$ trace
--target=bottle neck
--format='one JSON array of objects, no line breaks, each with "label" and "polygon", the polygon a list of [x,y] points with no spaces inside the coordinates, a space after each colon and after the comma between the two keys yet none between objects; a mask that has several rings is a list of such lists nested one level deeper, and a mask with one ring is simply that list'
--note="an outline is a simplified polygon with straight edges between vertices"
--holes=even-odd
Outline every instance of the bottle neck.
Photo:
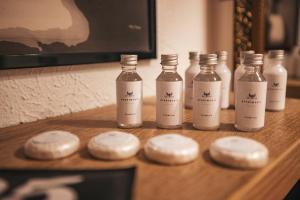
[{"label": "bottle neck", "polygon": [[177,71],[177,65],[162,65],[162,68],[163,72],[176,73]]},{"label": "bottle neck", "polygon": [[122,65],[122,72],[136,72],[136,65]]},{"label": "bottle neck", "polygon": [[199,64],[199,60],[190,60],[190,64],[193,65],[198,65]]},{"label": "bottle neck", "polygon": [[245,71],[247,74],[254,74],[262,72],[261,71],[261,65],[244,65]]},{"label": "bottle neck", "polygon": [[220,65],[226,65],[226,60],[219,60],[218,63]]},{"label": "bottle neck", "polygon": [[210,74],[215,72],[215,69],[216,65],[200,65],[200,73],[206,74]]}]

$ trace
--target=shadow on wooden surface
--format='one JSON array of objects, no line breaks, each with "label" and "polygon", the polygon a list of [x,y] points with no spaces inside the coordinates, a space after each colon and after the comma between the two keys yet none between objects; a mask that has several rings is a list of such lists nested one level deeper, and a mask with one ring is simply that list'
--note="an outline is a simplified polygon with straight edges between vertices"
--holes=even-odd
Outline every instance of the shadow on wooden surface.
[{"label": "shadow on wooden surface", "polygon": [[[47,122],[47,124],[52,125],[59,125],[76,127],[83,128],[118,128],[116,121],[112,120],[104,120],[98,119],[100,120],[88,119],[70,120],[65,120],[61,119],[63,120],[52,120]],[[143,121],[142,129],[156,129],[157,127],[155,122],[153,121]]]}]

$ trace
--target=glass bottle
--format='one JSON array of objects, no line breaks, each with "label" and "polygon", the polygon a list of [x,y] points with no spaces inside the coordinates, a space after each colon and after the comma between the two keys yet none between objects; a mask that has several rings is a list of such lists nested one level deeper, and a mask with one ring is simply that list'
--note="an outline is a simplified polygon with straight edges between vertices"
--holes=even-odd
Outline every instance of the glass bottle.
[{"label": "glass bottle", "polygon": [[263,54],[246,54],[244,60],[245,68],[245,72],[243,76],[237,81],[236,96],[235,121],[235,125],[236,129],[243,131],[256,131],[261,129],[264,127],[265,115],[266,96],[267,90],[267,83],[264,77],[261,72],[261,67],[263,64]]},{"label": "glass bottle", "polygon": [[193,101],[192,103],[193,95],[193,79],[199,72],[199,53],[197,52],[189,52],[189,55],[190,65],[185,72],[185,108],[189,109],[193,108],[192,107]]},{"label": "glass bottle", "polygon": [[159,128],[164,128],[168,129],[179,128],[182,126],[183,98],[183,80],[177,72],[178,58],[177,54],[168,54],[164,55],[161,55],[161,60],[162,70],[161,74],[157,77],[156,82],[156,123]]},{"label": "glass bottle", "polygon": [[227,109],[229,106],[230,85],[231,79],[231,72],[226,63],[227,61],[227,55],[228,55],[227,51],[218,51],[217,53],[218,59],[218,63],[216,67],[216,72],[220,77],[222,81],[221,94],[221,108],[223,109]]},{"label": "glass bottle", "polygon": [[140,127],[142,124],[142,107],[143,101],[142,86],[142,80],[136,71],[137,59],[137,55],[121,55],[121,59],[122,71],[116,80],[116,85],[117,107],[117,123],[120,128],[129,128]]},{"label": "glass bottle", "polygon": [[287,79],[287,71],[283,65],[284,57],[284,50],[270,50],[268,53],[268,67],[266,67],[263,73],[267,81],[267,92],[266,109],[272,111],[279,111],[284,110],[285,106],[286,91]]},{"label": "glass bottle", "polygon": [[215,71],[215,68],[217,64],[217,54],[200,54],[200,73],[194,77],[193,86],[193,117],[192,119],[194,128],[202,130],[215,130],[219,128],[220,124],[220,111],[221,89],[221,79]]}]

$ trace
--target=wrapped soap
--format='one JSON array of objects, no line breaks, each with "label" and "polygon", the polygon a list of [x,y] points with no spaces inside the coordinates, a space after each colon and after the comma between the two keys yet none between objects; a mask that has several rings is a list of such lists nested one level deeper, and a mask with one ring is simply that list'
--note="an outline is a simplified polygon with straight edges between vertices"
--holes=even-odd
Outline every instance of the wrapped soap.
[{"label": "wrapped soap", "polygon": [[227,137],[219,138],[212,143],[209,148],[209,152],[212,159],[221,164],[227,165],[228,166],[247,169],[251,169],[260,168],[266,165],[268,161],[269,152],[266,146],[252,139],[236,136],[229,136]]},{"label": "wrapped soap", "polygon": [[105,132],[98,135],[94,137],[89,141],[88,145],[88,149],[91,155],[96,158],[100,159],[111,160],[117,160],[126,159],[136,155],[140,148],[140,142],[138,138],[134,135],[129,133],[117,131],[108,131],[110,132]]},{"label": "wrapped soap", "polygon": [[54,131],[49,131],[41,133],[31,138],[26,142],[24,147],[25,153],[28,157],[40,160],[50,160],[62,158],[66,157],[72,154],[77,151],[80,145],[80,141],[78,137],[70,132],[58,130],[52,130]]},{"label": "wrapped soap", "polygon": [[197,142],[191,138],[187,137],[177,134],[163,134],[165,135],[160,135],[150,138],[147,142],[144,148],[146,156],[149,159],[155,161],[159,163],[170,165],[184,164],[193,161],[198,157],[199,151],[199,146]]}]

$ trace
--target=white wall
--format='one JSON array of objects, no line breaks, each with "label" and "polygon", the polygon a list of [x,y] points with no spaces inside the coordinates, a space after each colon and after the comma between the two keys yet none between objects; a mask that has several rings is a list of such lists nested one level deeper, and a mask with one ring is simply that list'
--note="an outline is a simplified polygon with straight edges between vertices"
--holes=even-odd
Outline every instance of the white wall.
[{"label": "white wall", "polygon": [[[120,68],[118,63],[106,63],[104,64],[98,64],[42,68],[10,70],[0,71],[0,127],[4,127],[24,122],[28,122],[78,111],[89,109],[106,105],[115,102],[115,79],[120,72]],[[179,73],[183,76],[184,71],[188,64],[188,56],[187,54],[189,50],[200,50],[205,52],[207,49],[207,12],[207,4],[208,0],[157,0],[157,34],[158,56],[162,53],[173,53],[175,52],[179,54]],[[140,61],[138,71],[144,80],[144,96],[155,96],[155,79],[161,71],[158,59]]]},{"label": "white wall", "polygon": [[208,51],[224,50],[228,51],[228,67],[233,70],[233,19],[233,15],[234,0],[210,0],[208,4],[208,23],[207,27],[208,33],[208,40],[209,42],[208,47]]}]

